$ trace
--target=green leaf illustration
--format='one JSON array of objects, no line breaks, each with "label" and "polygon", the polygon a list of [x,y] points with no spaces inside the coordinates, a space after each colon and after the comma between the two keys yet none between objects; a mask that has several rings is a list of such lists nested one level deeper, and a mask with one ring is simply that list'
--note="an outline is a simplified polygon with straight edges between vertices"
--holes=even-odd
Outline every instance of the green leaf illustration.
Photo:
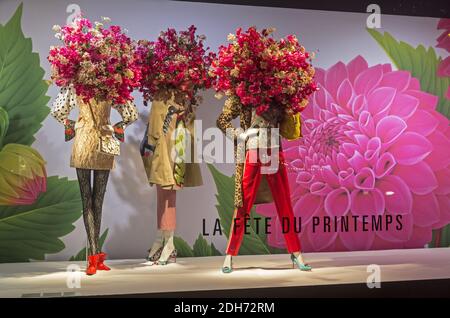
[{"label": "green leaf illustration", "polygon": [[[227,176],[218,171],[213,165],[209,164],[207,165],[213,177],[217,190],[216,198],[218,203],[216,206],[223,231],[228,238],[234,213],[234,176],[230,177]],[[251,220],[247,229],[248,234],[244,234],[244,238],[240,248],[239,254],[244,255],[271,254],[268,246],[267,245],[263,227],[265,217],[257,214],[254,207],[253,207],[250,214]],[[257,234],[256,227],[257,223],[256,218],[260,218],[259,223],[259,231]]]},{"label": "green leaf illustration", "polygon": [[401,70],[410,71],[413,77],[419,79],[421,85],[421,89],[439,97],[439,101],[437,107],[438,111],[448,118],[450,118],[450,101],[445,96],[447,89],[450,84],[450,77],[438,77],[437,74],[438,65],[443,59],[437,56],[432,46],[426,49],[422,44],[415,48],[408,44],[402,41],[398,41],[387,32],[382,34],[373,29],[367,29],[370,34],[379,44],[384,50],[397,68]]},{"label": "green leaf illustration", "polygon": [[439,246],[442,247],[450,247],[450,225],[445,226],[447,227],[442,228],[440,244]]},{"label": "green leaf illustration", "polygon": [[226,236],[229,237],[229,232],[231,227],[231,223],[234,211],[234,176],[230,177],[226,176],[221,173],[212,165],[208,163],[208,167],[212,175],[218,192],[216,195],[217,203],[216,207],[218,211],[222,229]]},{"label": "green leaf illustration", "polygon": [[[86,259],[86,247],[84,247],[74,256],[73,256],[68,260],[71,261],[85,261]],[[106,229],[100,237],[99,240],[99,248],[102,249],[108,233],[109,229]]]},{"label": "green leaf illustration", "polygon": [[194,252],[187,242],[185,242],[182,238],[175,236],[174,239],[174,243],[175,247],[177,250],[177,257],[192,257],[194,256]]},{"label": "green leaf illustration", "polygon": [[32,52],[32,42],[30,38],[25,38],[21,27],[22,3],[18,8],[13,16],[6,25],[0,25],[0,106],[8,113],[9,119],[9,127],[3,140],[3,144],[12,143],[17,143],[27,145],[31,145],[35,139],[34,135],[42,126],[41,122],[45,119],[50,111],[47,105],[50,98],[46,95],[48,85],[43,79],[45,73],[40,64],[39,54]]},{"label": "green leaf illustration", "polygon": [[64,249],[65,245],[59,238],[64,236],[71,232],[74,228],[73,224],[81,215],[81,200],[77,181],[70,181],[66,178],[59,178],[55,176],[47,178],[47,191],[39,196],[37,200],[34,204],[25,206],[4,206],[0,207],[0,262],[26,262],[30,260],[45,260],[45,254],[57,253]]},{"label": "green leaf illustration", "polygon": [[193,247],[194,256],[196,257],[209,256],[218,256],[223,255],[215,248],[214,244],[208,244],[208,243],[204,237],[200,234],[199,235],[194,244]]},{"label": "green leaf illustration", "polygon": [[9,126],[9,118],[7,113],[1,106],[0,108],[0,152],[3,147],[3,141]]},{"label": "green leaf illustration", "polygon": [[[429,247],[433,248],[438,247],[450,247],[450,224],[440,229],[433,230],[432,235],[432,239],[430,243],[429,242]],[[439,237],[439,243],[437,240],[438,236],[438,232],[440,234]]]},{"label": "green leaf illustration", "polygon": [[211,245],[211,250],[212,256],[221,256],[222,254],[215,246],[212,242]]}]

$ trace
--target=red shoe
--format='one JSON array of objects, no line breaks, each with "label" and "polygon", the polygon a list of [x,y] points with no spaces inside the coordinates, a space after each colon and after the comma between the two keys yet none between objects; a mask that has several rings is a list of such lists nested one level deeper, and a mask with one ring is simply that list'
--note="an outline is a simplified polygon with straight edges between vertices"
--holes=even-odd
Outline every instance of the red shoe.
[{"label": "red shoe", "polygon": [[102,252],[98,254],[99,258],[97,266],[97,270],[103,270],[108,271],[112,269],[108,267],[108,266],[104,264],[104,262],[106,258],[107,254],[106,254]]},{"label": "red shoe", "polygon": [[97,268],[99,261],[99,254],[93,254],[95,255],[88,256],[88,266],[86,270],[86,274],[88,275],[92,275],[96,274]]}]

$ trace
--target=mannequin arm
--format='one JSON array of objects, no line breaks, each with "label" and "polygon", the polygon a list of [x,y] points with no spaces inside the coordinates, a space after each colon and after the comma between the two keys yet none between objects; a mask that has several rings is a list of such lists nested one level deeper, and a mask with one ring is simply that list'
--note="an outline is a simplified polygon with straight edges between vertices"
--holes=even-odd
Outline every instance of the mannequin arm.
[{"label": "mannequin arm", "polygon": [[129,103],[125,104],[113,106],[113,108],[117,110],[122,118],[122,121],[121,121],[117,123],[113,126],[115,136],[119,141],[124,142],[124,132],[125,128],[138,119],[138,114],[136,106],[131,102],[127,102]]},{"label": "mannequin arm", "polygon": [[71,111],[73,109],[76,107],[76,95],[73,88],[69,87],[63,87],[58,95],[56,99],[53,103],[51,114],[57,121],[64,125],[65,129],[65,141],[69,141],[75,136],[75,132],[74,127],[76,122],[68,118]]},{"label": "mannequin arm", "polygon": [[229,97],[225,102],[222,113],[219,116],[216,122],[217,127],[230,138],[235,141],[236,141],[242,131],[232,126],[232,121],[239,116],[241,111],[240,107],[240,103],[238,102],[236,97]]}]

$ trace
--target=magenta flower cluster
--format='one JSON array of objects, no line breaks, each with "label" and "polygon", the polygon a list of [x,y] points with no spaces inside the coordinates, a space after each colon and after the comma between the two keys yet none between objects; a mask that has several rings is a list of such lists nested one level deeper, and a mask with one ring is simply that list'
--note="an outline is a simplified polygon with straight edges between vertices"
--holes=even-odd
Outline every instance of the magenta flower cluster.
[{"label": "magenta flower cluster", "polygon": [[62,40],[63,45],[50,48],[48,59],[52,67],[52,80],[59,86],[73,85],[78,95],[82,97],[86,102],[93,98],[111,101],[115,104],[122,104],[132,100],[131,92],[139,85],[140,77],[140,69],[137,65],[134,55],[134,45],[130,38],[124,34],[119,26],[110,26],[106,29],[102,23],[97,22],[93,25],[87,18],[77,18],[73,25],[69,25],[56,29],[58,38]]}]

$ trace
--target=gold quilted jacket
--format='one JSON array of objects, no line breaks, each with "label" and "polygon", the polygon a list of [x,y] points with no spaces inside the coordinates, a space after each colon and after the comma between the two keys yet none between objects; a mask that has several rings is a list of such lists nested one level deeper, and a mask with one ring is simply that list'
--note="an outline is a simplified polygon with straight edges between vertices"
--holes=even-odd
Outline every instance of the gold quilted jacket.
[{"label": "gold quilted jacket", "polygon": [[[138,115],[136,107],[133,103],[112,106],[109,102],[103,101],[90,100],[91,108],[76,95],[73,88],[62,88],[57,98],[53,104],[51,115],[56,119],[74,134],[70,164],[71,167],[77,168],[99,170],[111,170],[114,166],[114,156],[105,154],[98,151],[100,136],[103,135],[112,134],[114,130],[110,122],[110,118],[111,108],[116,109],[122,118],[122,121],[113,126],[121,125],[122,129],[138,119]],[[79,110],[79,114],[76,123],[68,118],[70,113],[76,106]],[[73,135],[68,139],[66,135],[66,140],[72,139]]]}]

